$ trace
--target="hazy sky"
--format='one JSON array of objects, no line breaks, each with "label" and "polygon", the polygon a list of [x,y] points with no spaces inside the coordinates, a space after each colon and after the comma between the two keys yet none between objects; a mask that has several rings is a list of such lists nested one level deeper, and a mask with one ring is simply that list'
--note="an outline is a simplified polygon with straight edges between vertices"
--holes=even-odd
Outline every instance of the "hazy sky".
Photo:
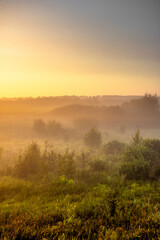
[{"label": "hazy sky", "polygon": [[125,95],[134,94],[155,93],[160,94],[160,0],[0,0],[0,97],[29,96],[74,95],[87,95],[118,94]]}]

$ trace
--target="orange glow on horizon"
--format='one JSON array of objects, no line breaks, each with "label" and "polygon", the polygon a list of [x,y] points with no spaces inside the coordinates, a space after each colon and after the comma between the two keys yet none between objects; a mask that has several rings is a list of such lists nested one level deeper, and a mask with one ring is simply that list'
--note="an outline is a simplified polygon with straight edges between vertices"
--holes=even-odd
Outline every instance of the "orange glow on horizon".
[{"label": "orange glow on horizon", "polygon": [[[14,26],[12,18],[1,27],[0,50],[0,81],[1,85],[0,92],[0,97],[36,96],[65,95],[88,95],[119,94],[123,95],[136,94],[143,94],[149,90],[154,93],[157,91],[159,83],[157,74],[153,75],[147,72],[144,74],[141,69],[141,63],[132,60],[129,62],[123,59],[118,59],[112,58],[112,48],[108,54],[108,58],[96,57],[96,49],[94,54],[84,52],[80,49],[76,48],[76,44],[66,42],[58,36],[56,36],[56,26],[51,36],[47,36],[46,32],[41,29],[34,31],[36,26],[32,26],[28,25],[20,19],[17,19]],[[154,86],[149,79],[153,77],[155,82]]]}]

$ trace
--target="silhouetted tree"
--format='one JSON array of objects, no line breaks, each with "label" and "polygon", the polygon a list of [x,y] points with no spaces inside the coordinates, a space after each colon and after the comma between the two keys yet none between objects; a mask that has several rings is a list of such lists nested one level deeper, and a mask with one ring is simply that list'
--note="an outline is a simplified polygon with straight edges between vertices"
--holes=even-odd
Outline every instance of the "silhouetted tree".
[{"label": "silhouetted tree", "polygon": [[69,178],[73,178],[76,172],[76,168],[75,159],[74,160],[75,156],[75,155],[74,151],[69,152],[69,150],[67,147],[65,154],[63,155],[59,155],[59,159],[58,160],[59,164],[58,169],[58,174],[60,175],[64,175]]},{"label": "silhouetted tree", "polygon": [[152,114],[154,113],[155,114],[159,114],[159,99],[157,95],[145,94],[143,98],[135,99],[131,100],[129,103],[124,105],[125,106],[132,111],[139,113],[140,115],[144,115],[144,114],[149,116],[152,112]]},{"label": "silhouetted tree", "polygon": [[132,136],[132,142],[134,145],[138,144],[142,141],[142,137],[140,135],[140,130],[138,129],[135,134],[136,135]]},{"label": "silhouetted tree", "polygon": [[114,141],[111,141],[107,143],[103,146],[103,151],[105,155],[112,154],[120,154],[124,151],[125,147],[125,144],[116,140],[112,140]]},{"label": "silhouetted tree", "polygon": [[105,171],[107,166],[105,162],[103,160],[99,159],[96,159],[90,163],[90,167],[92,171],[101,171],[99,172],[104,171]]},{"label": "silhouetted tree", "polygon": [[39,146],[35,143],[33,143],[29,145],[29,146],[26,150],[24,154],[24,156],[19,155],[19,162],[17,163],[15,171],[17,176],[20,177],[25,178],[29,176],[30,175],[32,175],[40,173],[41,167],[41,157],[40,150]]},{"label": "silhouetted tree", "polygon": [[86,134],[84,138],[84,141],[87,146],[95,148],[93,147],[96,147],[97,148],[101,146],[102,142],[102,138],[101,133],[93,128],[87,133]]},{"label": "silhouetted tree", "polygon": [[61,123],[54,121],[52,121],[48,123],[47,126],[47,133],[52,136],[56,137],[61,135],[63,131],[63,128]]},{"label": "silhouetted tree", "polygon": [[44,134],[46,130],[46,126],[43,120],[41,119],[37,119],[34,121],[33,128],[35,131],[36,132],[39,134]]}]

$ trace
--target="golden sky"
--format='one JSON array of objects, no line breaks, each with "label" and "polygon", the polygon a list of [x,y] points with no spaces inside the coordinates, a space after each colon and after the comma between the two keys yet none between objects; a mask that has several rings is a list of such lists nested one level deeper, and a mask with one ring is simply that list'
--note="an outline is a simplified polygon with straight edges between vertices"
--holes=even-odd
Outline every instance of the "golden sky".
[{"label": "golden sky", "polygon": [[[77,5],[72,6],[77,15],[70,13],[70,8],[65,10],[64,5],[60,5],[53,6],[49,0],[46,1],[46,6],[38,4],[36,0],[19,7],[16,4],[4,6],[1,12],[0,17],[1,22],[0,27],[0,97],[38,96],[69,95],[101,95],[106,94],[137,95],[141,95],[147,92],[160,94],[160,84],[159,80],[160,74],[159,54],[159,49],[155,50],[155,47],[148,43],[152,42],[151,33],[153,37],[154,32],[148,32],[146,27],[146,35],[140,36],[140,29],[134,29],[134,34],[128,31],[129,26],[125,26],[123,18],[118,27],[118,18],[116,24],[113,20],[111,15],[109,25],[106,18],[100,19],[101,13],[104,7],[97,10],[101,12],[96,16],[94,11],[89,13],[90,8],[84,12],[84,6],[80,11]],[[154,37],[153,42],[158,40]],[[111,6],[113,11],[115,6]],[[73,1],[69,0],[70,4]],[[148,36],[148,38],[142,38]]]}]

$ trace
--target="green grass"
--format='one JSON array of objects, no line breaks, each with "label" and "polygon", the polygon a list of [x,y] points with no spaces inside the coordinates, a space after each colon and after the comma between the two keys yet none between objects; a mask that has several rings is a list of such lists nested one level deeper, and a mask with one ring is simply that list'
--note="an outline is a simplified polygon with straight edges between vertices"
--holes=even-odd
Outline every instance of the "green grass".
[{"label": "green grass", "polygon": [[90,185],[75,181],[69,180],[64,177],[52,180],[30,181],[19,180],[9,177],[4,177],[0,179],[0,239],[14,240],[22,239],[26,240],[33,239],[104,239],[159,239],[160,233],[160,183],[152,184],[149,183],[127,182],[116,184],[111,183]]}]

